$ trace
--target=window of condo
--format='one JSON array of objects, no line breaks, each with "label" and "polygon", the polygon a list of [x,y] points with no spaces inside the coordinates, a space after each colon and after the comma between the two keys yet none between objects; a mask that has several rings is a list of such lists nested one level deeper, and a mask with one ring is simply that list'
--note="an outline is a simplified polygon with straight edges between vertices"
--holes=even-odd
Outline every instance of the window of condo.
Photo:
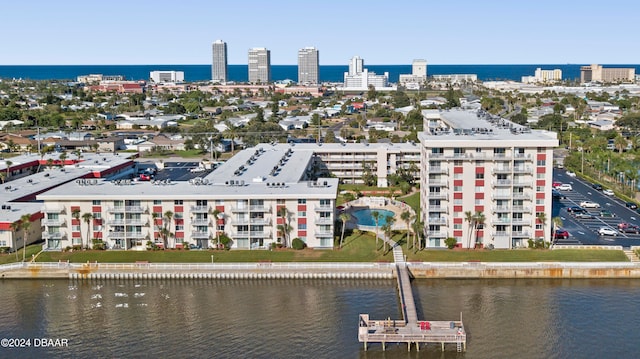
[{"label": "window of condo", "polygon": [[537,166],[545,166],[546,164],[546,160],[538,160],[537,162]]},{"label": "window of condo", "polygon": [[97,206],[101,204],[101,201],[99,200],[93,200],[92,203],[92,205]]},{"label": "window of condo", "polygon": [[298,230],[306,230],[307,228],[307,227],[306,223],[302,224],[304,223],[298,223]]},{"label": "window of condo", "polygon": [[175,200],[174,203],[174,205],[183,205],[183,200]]},{"label": "window of condo", "polygon": [[461,160],[454,160],[454,166],[461,166],[463,165],[463,161]]},{"label": "window of condo", "polygon": [[153,203],[155,205],[161,205],[162,203],[162,201],[160,200],[154,200]]},{"label": "window of condo", "polygon": [[476,173],[475,176],[476,179],[484,179],[484,173]]},{"label": "window of condo", "polygon": [[298,204],[306,204],[306,199],[298,199]]},{"label": "window of condo", "polygon": [[306,211],[298,211],[298,217],[306,217]]}]

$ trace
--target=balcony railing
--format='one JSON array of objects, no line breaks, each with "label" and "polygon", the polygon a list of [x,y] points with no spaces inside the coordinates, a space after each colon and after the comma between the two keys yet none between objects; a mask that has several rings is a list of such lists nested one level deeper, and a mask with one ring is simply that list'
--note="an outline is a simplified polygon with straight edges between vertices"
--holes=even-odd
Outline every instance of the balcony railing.
[{"label": "balcony railing", "polygon": [[136,231],[126,232],[119,231],[117,232],[109,232],[108,237],[108,238],[115,239],[125,239],[123,238],[140,239],[145,238],[145,233]]},{"label": "balcony railing", "polygon": [[108,219],[107,222],[108,225],[123,225],[125,224],[125,220],[123,219]]},{"label": "balcony railing", "polygon": [[495,187],[500,187],[509,186],[513,185],[511,180],[503,179],[500,180],[496,180],[492,181],[492,185]]},{"label": "balcony railing", "polygon": [[45,239],[61,239],[64,235],[64,233],[62,232],[48,232],[44,231],[46,232],[42,232],[42,238]]},{"label": "balcony railing", "polygon": [[191,212],[196,213],[207,213],[209,209],[209,206],[205,205],[197,205],[195,206],[191,206],[190,208]]},{"label": "balcony railing", "polygon": [[41,220],[41,224],[43,225],[50,226],[61,226],[65,224],[66,223],[64,219],[63,218],[53,219],[46,219],[46,218]]},{"label": "balcony railing", "polygon": [[108,212],[113,213],[119,213],[123,212],[134,213],[142,213],[146,211],[146,207],[138,206],[118,206],[114,207],[110,207],[108,208]]},{"label": "balcony railing", "polygon": [[435,231],[427,231],[427,236],[432,237],[447,237],[447,233],[446,231],[442,231],[439,230]]},{"label": "balcony railing", "polygon": [[502,173],[502,174],[506,173],[510,173],[512,172],[512,168],[510,167],[502,167],[498,168],[494,168],[492,169],[492,173],[495,174]]},{"label": "balcony railing", "polygon": [[448,195],[448,193],[446,192],[428,192],[427,197],[427,198],[432,199],[447,199]]},{"label": "balcony railing", "polygon": [[198,239],[208,239],[209,237],[209,232],[207,231],[195,231],[191,232],[191,238]]},{"label": "balcony railing", "polygon": [[271,209],[272,208],[268,205],[250,205],[249,207],[250,211],[255,212],[269,212]]},{"label": "balcony railing", "polygon": [[333,209],[335,208],[330,205],[322,204],[324,205],[316,205],[315,207],[315,211],[318,212],[322,212],[333,211]]},{"label": "balcony railing", "polygon": [[505,231],[496,231],[498,232],[493,232],[492,235],[494,237],[508,237],[510,236],[509,232]]},{"label": "balcony railing", "polygon": [[531,200],[531,195],[530,193],[518,192],[517,192],[512,195],[513,200],[514,199],[524,199]]},{"label": "balcony railing", "polygon": [[520,225],[529,224],[532,222],[530,220],[522,218],[512,218],[512,224],[516,225]]},{"label": "balcony railing", "polygon": [[514,187],[530,187],[533,185],[533,181],[523,180],[517,180],[519,181],[514,181],[513,184]]},{"label": "balcony railing", "polygon": [[44,213],[64,213],[65,211],[65,207],[63,206],[44,206],[46,207],[42,207],[41,210]]},{"label": "balcony railing", "polygon": [[431,186],[446,186],[448,185],[448,181],[443,179],[429,179],[428,181],[428,185]]},{"label": "balcony railing", "polygon": [[326,236],[333,235],[333,231],[329,230],[318,230],[314,233],[319,236]]},{"label": "balcony railing", "polygon": [[428,172],[434,174],[448,174],[448,168],[444,167],[428,167]]},{"label": "balcony railing", "polygon": [[329,224],[333,223],[333,219],[330,217],[316,217],[315,222],[318,224]]},{"label": "balcony railing", "polygon": [[192,219],[191,222],[192,225],[209,225],[210,221],[208,218],[195,218],[197,219]]},{"label": "balcony railing", "polygon": [[511,211],[511,207],[509,206],[493,206],[492,209],[493,212],[509,212]]},{"label": "balcony railing", "polygon": [[532,171],[532,167],[524,167],[516,166],[518,167],[514,167],[513,172],[516,173],[531,173]]},{"label": "balcony railing", "polygon": [[515,238],[530,238],[530,232],[526,231],[513,231],[512,233],[512,237]]},{"label": "balcony railing", "polygon": [[447,221],[446,217],[427,217],[426,222],[429,224],[446,224],[447,222]]},{"label": "balcony railing", "polygon": [[513,212],[530,212],[531,210],[531,208],[526,206],[513,206]]},{"label": "balcony railing", "polygon": [[496,193],[492,195],[492,200],[501,199],[510,199],[512,198],[512,194],[510,193]]},{"label": "balcony railing", "polygon": [[429,205],[428,208],[429,211],[432,212],[445,212],[447,211],[447,207],[446,206],[438,205]]},{"label": "balcony railing", "polygon": [[249,221],[250,224],[257,225],[269,225],[271,224],[271,220],[268,218],[250,218]]}]

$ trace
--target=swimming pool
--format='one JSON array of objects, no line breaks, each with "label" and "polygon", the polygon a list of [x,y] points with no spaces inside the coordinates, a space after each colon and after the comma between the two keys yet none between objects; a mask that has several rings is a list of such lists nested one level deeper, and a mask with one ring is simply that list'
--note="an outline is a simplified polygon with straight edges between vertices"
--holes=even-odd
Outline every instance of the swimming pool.
[{"label": "swimming pool", "polygon": [[378,212],[380,215],[378,221],[378,227],[382,226],[386,224],[386,216],[394,216],[394,212],[389,210],[381,209],[375,209],[373,210],[368,208],[364,209],[357,210],[351,213],[353,217],[355,217],[356,221],[359,225],[374,226],[376,225],[371,212]]}]

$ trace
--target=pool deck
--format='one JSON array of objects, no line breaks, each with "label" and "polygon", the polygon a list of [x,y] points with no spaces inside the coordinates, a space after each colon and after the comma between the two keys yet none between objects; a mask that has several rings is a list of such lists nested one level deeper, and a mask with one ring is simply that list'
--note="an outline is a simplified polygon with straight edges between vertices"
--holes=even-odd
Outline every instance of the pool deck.
[{"label": "pool deck", "polygon": [[[416,214],[410,206],[403,202],[384,197],[363,197],[356,200],[349,202],[344,205],[344,211],[351,214],[356,211],[366,209],[374,210],[378,209],[383,210],[388,210],[393,212],[395,221],[392,227],[393,230],[407,230],[407,224],[400,217],[402,212],[409,211],[414,218]],[[375,225],[371,226],[358,224],[356,220],[353,216],[347,223],[347,228],[352,229],[371,230],[375,231]]]}]

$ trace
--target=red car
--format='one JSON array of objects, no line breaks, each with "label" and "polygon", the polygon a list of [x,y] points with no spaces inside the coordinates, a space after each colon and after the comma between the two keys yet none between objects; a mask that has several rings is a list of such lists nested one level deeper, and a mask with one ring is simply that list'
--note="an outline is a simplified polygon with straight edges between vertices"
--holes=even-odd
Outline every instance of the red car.
[{"label": "red car", "polygon": [[139,175],[141,176],[139,177],[140,181],[150,181],[152,178],[152,176],[153,175],[144,173]]},{"label": "red car", "polygon": [[569,232],[563,229],[556,229],[556,230],[553,237],[555,239],[567,239],[569,236]]},{"label": "red car", "polygon": [[618,224],[618,230],[622,233],[634,233],[639,234],[640,232],[640,227],[634,224],[628,223],[623,222]]}]

